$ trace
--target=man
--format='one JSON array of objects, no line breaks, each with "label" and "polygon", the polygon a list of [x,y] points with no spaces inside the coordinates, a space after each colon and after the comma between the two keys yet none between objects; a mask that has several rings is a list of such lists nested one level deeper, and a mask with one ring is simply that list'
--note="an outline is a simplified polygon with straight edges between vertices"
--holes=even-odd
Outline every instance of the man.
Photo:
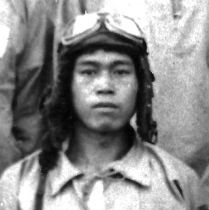
[{"label": "man", "polygon": [[[79,16],[71,23],[67,25],[58,48],[58,74],[51,94],[44,102],[43,114],[48,120],[49,131],[43,142],[42,149],[6,170],[0,181],[0,203],[3,209],[20,209],[24,210],[41,209],[45,210],[60,209],[135,209],[179,209],[197,209],[201,203],[199,199],[200,193],[198,186],[198,179],[194,172],[186,165],[168,154],[159,148],[150,144],[156,142],[156,124],[152,119],[152,86],[153,76],[149,69],[146,42],[141,29],[132,18],[126,16],[106,13],[94,14]],[[130,125],[130,118],[136,113],[137,134]]]},{"label": "man", "polygon": [[168,0],[164,1],[158,0],[153,1],[141,0],[142,1],[134,0],[84,0],[78,1],[70,0],[59,0],[57,15],[56,31],[55,36],[59,39],[59,33],[63,25],[82,11],[87,13],[105,8],[106,10],[133,16],[139,18],[140,25],[146,35],[148,41],[150,64],[157,79],[154,88],[156,96],[154,100],[155,117],[161,122],[158,127],[159,145],[170,153],[181,159],[194,168],[201,177],[207,165],[209,146],[208,140],[209,132],[208,126],[209,122],[209,102],[208,93],[209,81],[208,66],[206,60],[206,55],[208,43],[208,20],[209,2],[204,0],[189,2],[185,0]]}]

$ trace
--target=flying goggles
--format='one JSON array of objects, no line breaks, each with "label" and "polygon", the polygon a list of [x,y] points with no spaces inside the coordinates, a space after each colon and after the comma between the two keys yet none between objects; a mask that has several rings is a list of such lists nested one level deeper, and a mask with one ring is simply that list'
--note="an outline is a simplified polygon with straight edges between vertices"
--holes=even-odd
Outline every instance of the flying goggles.
[{"label": "flying goggles", "polygon": [[93,13],[91,14],[81,15],[76,17],[73,22],[69,22],[66,27],[62,36],[61,44],[65,46],[70,46],[71,50],[72,49],[79,46],[82,41],[88,41],[91,37],[100,33],[112,34],[125,40],[129,42],[133,46],[143,53],[147,53],[147,48],[145,39],[142,31],[134,19],[130,17],[122,15],[117,14],[101,13]]}]

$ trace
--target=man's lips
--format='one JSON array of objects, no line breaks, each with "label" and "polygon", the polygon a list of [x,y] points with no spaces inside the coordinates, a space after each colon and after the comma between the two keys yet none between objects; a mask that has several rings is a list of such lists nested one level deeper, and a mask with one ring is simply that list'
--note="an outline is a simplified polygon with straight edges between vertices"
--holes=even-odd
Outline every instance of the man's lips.
[{"label": "man's lips", "polygon": [[107,108],[112,109],[116,109],[119,107],[115,104],[110,102],[102,102],[98,103],[94,105],[93,104],[93,108],[97,108],[95,109],[99,108],[103,108],[106,109],[104,108],[109,109]]}]

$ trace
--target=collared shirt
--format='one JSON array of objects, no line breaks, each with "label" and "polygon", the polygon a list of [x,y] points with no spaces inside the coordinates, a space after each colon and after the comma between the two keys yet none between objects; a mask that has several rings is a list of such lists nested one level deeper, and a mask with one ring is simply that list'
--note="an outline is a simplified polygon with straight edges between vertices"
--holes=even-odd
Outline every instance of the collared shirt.
[{"label": "collared shirt", "polygon": [[[121,159],[108,164],[100,173],[94,174],[88,177],[71,163],[64,152],[60,152],[58,163],[54,169],[48,173],[45,186],[45,192],[43,198],[43,210],[56,210],[60,209],[65,210],[80,210],[87,209],[92,210],[96,209],[121,210],[134,210],[138,209],[143,210],[165,210],[169,209],[188,210],[196,209],[198,205],[198,197],[199,193],[198,184],[198,178],[190,168],[180,161],[174,158],[156,146],[152,146],[136,141],[126,155]],[[39,152],[37,152],[6,170],[3,175],[0,181],[0,209],[7,210],[15,210],[18,208],[22,210],[34,210],[35,196],[39,182],[39,178],[40,174],[39,170],[38,157]],[[25,168],[22,169],[23,163]],[[20,181],[20,173],[22,177]]]}]

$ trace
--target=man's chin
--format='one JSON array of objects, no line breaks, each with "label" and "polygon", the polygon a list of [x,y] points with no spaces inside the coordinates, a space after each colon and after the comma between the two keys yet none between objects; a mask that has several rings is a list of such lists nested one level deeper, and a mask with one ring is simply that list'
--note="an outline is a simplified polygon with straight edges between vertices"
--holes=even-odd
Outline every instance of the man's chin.
[{"label": "man's chin", "polygon": [[105,134],[106,132],[106,134],[109,133],[117,132],[117,131],[121,130],[121,127],[119,126],[113,125],[110,123],[106,123],[108,124],[103,124],[97,125],[94,129],[95,131],[101,133]]}]

